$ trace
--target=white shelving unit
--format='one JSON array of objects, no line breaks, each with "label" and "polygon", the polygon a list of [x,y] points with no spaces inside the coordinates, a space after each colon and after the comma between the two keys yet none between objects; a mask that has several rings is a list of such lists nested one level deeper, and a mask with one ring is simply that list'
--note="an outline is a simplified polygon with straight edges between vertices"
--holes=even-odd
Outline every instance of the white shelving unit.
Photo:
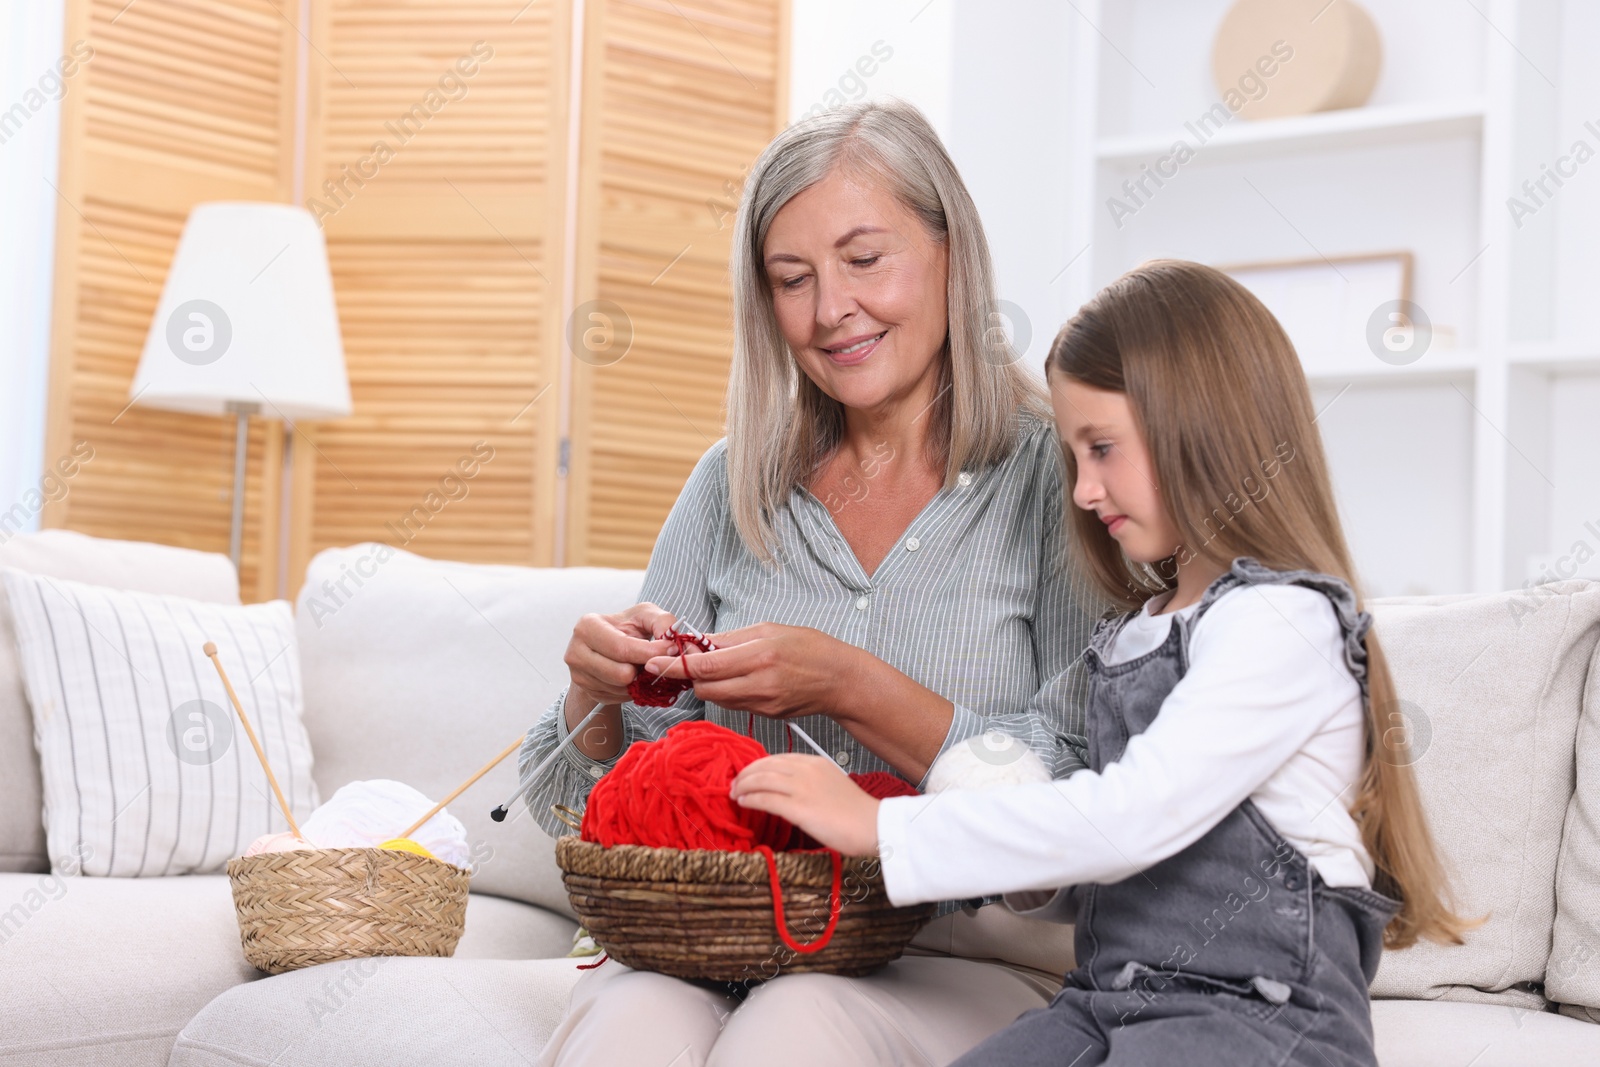
[{"label": "white shelving unit", "polygon": [[[1210,76],[1210,42],[1231,0],[1077,0],[1065,67],[1071,80],[1068,247],[1082,252],[1065,273],[1067,314],[1114,277],[1149,257],[1171,255],[1220,265],[1409,250],[1415,261],[1412,295],[1438,330],[1432,348],[1413,365],[1388,366],[1363,346],[1318,361],[1312,385],[1347,529],[1370,595],[1483,591],[1515,587],[1566,557],[1562,570],[1600,578],[1600,160],[1587,161],[1519,225],[1507,202],[1581,140],[1600,153],[1600,4],[1588,0],[1360,0],[1380,27],[1385,69],[1366,107],[1255,123],[1237,116],[1197,146],[1194,156],[1129,214],[1114,215],[1107,202],[1180,139],[1196,148],[1192,125],[1220,99]],[[1579,567],[1580,542],[1594,559]]]},{"label": "white shelving unit", "polygon": [[[1254,123],[1239,122],[1220,129],[1203,147],[1211,160],[1265,158],[1289,152],[1306,152],[1475,136],[1481,132],[1485,108],[1482,99],[1472,98],[1456,101],[1424,102],[1371,106]],[[1172,130],[1101,138],[1097,144],[1097,156],[1102,164],[1134,167],[1166,152],[1172,146]]]}]

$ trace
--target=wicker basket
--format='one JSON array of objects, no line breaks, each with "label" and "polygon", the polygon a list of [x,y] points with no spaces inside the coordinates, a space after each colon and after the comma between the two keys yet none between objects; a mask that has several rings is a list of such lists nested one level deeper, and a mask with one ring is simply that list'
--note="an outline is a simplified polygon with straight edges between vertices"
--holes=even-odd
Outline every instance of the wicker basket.
[{"label": "wicker basket", "polygon": [[273,974],[331,961],[376,956],[451,956],[463,932],[470,873],[443,861],[409,852],[374,848],[342,848],[273,852],[231,859],[227,865],[245,958],[256,968]]},{"label": "wicker basket", "polygon": [[[840,919],[829,943],[818,951],[802,955],[784,946],[777,932],[767,864],[760,852],[685,850],[619,845],[608,849],[570,834],[557,840],[556,853],[571,904],[594,940],[621,964],[680,977],[744,983],[775,977],[778,973],[823,972],[853,976],[866,974],[899,957],[914,935],[933,916],[933,904],[897,908],[889,904],[876,858],[853,857],[843,860]],[[787,852],[775,854],[785,916],[791,938],[802,946],[815,941],[826,925],[833,877],[833,859],[826,853]]]}]

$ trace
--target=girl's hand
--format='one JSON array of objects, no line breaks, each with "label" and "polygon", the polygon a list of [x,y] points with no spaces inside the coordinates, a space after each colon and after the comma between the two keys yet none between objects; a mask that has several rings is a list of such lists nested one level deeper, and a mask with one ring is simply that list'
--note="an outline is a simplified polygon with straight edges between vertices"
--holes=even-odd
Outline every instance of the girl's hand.
[{"label": "girl's hand", "polygon": [[800,827],[825,846],[849,856],[876,855],[878,844],[876,828],[879,800],[866,793],[832,762],[817,755],[786,754],[766,757],[747,765],[731,783],[730,796],[740,805],[777,815]]},{"label": "girl's hand", "polygon": [[693,678],[696,697],[722,706],[780,719],[816,714],[832,715],[841,703],[838,695],[840,686],[861,653],[859,649],[813,628],[764,623],[709,636],[717,650],[680,657],[662,655],[645,663],[644,670],[676,678]]},{"label": "girl's hand", "polygon": [[653,604],[641,603],[613,615],[587,614],[576,625],[565,656],[572,684],[567,706],[581,708],[580,716],[596,704],[621,704],[628,699],[627,689],[641,665],[670,651],[672,644],[660,637],[669,631],[675,620],[674,616]]}]

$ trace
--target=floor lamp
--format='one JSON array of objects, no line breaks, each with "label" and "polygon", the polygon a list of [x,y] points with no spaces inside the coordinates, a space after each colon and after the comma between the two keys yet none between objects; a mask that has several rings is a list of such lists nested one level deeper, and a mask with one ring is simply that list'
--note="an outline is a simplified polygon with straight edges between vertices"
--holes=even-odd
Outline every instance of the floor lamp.
[{"label": "floor lamp", "polygon": [[351,401],[329,267],[322,232],[312,216],[301,208],[279,203],[219,202],[196,205],[186,222],[130,391],[130,402],[144,407],[214,416],[232,414],[236,421],[230,555],[237,570],[241,562],[244,496],[249,416],[258,414],[285,420],[323,420],[350,415]]}]

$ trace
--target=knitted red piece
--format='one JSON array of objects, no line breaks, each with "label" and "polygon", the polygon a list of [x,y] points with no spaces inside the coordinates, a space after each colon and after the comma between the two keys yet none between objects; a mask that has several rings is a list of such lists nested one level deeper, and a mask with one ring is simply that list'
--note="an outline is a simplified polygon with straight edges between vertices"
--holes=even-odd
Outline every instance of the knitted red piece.
[{"label": "knitted red piece", "polygon": [[[693,686],[693,680],[688,678],[682,679],[654,675],[640,667],[628,688],[629,698],[639,706],[664,707],[674,704],[679,695]],[[671,655],[683,657],[691,650],[702,652],[713,651],[717,647],[709,641],[695,635],[673,631],[664,635],[664,639],[671,641],[674,647]],[[684,659],[686,674],[688,661]]]},{"label": "knitted red piece", "polygon": [[747,765],[768,754],[759,742],[704,720],[678,723],[656,742],[635,742],[591,791],[582,822],[582,839],[603,845],[632,844],[662,848],[749,851],[763,844],[783,851],[791,839],[793,826],[777,816],[738,805],[729,796],[730,781]]}]

